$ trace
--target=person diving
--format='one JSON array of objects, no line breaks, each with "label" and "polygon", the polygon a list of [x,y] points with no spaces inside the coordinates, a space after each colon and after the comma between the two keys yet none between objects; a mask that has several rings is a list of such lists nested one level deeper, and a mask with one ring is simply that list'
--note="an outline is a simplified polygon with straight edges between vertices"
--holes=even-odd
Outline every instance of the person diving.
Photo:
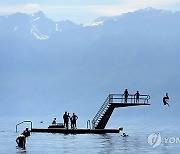
[{"label": "person diving", "polygon": [[169,98],[168,93],[165,93],[167,94],[163,97],[163,101],[164,105],[168,105],[170,108],[169,102],[168,104]]}]

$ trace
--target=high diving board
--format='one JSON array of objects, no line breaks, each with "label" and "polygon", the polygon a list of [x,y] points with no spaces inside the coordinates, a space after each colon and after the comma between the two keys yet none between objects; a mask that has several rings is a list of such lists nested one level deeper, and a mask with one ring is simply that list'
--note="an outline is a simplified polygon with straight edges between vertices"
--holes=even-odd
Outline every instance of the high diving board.
[{"label": "high diving board", "polygon": [[115,108],[122,107],[139,106],[146,105],[144,106],[150,105],[149,102],[150,96],[148,95],[140,95],[138,99],[136,96],[137,95],[131,94],[130,93],[126,99],[123,94],[109,94],[105,101],[104,102],[95,116],[92,121],[92,128],[95,129],[104,129],[111,115]]}]

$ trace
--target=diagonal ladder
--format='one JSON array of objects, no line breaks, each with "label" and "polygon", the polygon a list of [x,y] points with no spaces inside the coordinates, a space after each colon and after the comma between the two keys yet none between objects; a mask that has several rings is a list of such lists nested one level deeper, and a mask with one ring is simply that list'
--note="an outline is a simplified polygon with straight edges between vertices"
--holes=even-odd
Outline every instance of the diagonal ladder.
[{"label": "diagonal ladder", "polygon": [[108,110],[111,105],[110,102],[111,104],[111,100],[113,96],[111,95],[113,94],[109,94],[108,96],[102,105],[99,110],[96,114],[92,121],[92,128],[95,129],[98,125],[103,116],[103,114],[104,116],[107,110]]}]

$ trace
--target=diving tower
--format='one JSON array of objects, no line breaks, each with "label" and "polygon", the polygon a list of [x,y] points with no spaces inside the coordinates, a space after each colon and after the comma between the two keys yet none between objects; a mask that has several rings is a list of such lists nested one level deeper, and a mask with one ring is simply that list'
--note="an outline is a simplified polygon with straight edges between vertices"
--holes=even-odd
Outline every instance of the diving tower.
[{"label": "diving tower", "polygon": [[[97,134],[114,133],[118,133],[122,130],[120,129],[105,129],[106,125],[112,114],[115,108],[124,107],[136,106],[140,106],[144,105],[145,106],[150,105],[149,102],[150,96],[148,95],[139,95],[139,99],[136,98],[136,95],[130,93],[126,99],[123,94],[109,94],[100,108],[96,114],[91,122],[90,121],[89,119],[87,122],[87,128],[81,129],[71,129],[65,128],[63,124],[61,123],[60,123],[53,125],[49,125],[49,127],[47,128],[32,128],[32,122],[28,120],[28,121],[27,120],[17,124],[16,127],[16,133],[17,131],[17,126],[24,123],[25,122],[29,122],[31,123],[31,130],[29,130],[33,133],[37,132],[42,133],[54,133],[73,134]],[[58,125],[61,124],[63,125]],[[92,128],[91,126],[92,123]]]},{"label": "diving tower", "polygon": [[92,128],[95,129],[103,129],[105,128],[107,123],[111,116],[115,108],[124,107],[136,106],[145,105],[150,105],[149,102],[150,96],[148,95],[140,95],[138,100],[137,98],[136,100],[136,96],[133,94],[129,94],[127,99],[126,97],[126,100],[123,94],[109,94],[104,102],[94,117],[92,121]]}]

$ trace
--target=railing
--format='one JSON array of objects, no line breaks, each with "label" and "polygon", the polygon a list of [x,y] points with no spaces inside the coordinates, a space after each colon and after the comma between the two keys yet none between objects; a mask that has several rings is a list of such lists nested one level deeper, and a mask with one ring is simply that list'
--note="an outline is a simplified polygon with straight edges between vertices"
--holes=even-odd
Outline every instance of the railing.
[{"label": "railing", "polygon": [[24,123],[30,123],[31,128],[32,130],[32,121],[26,120],[24,121],[23,121],[17,124],[16,127],[16,134],[17,132],[18,126]]},{"label": "railing", "polygon": [[[124,94],[111,94],[111,100],[112,98],[111,102],[114,103],[126,103],[133,104],[131,103],[140,104],[148,104],[148,102],[150,98],[150,96],[148,95],[139,95],[139,99],[137,98],[135,94],[129,94],[125,100],[125,98]],[[128,101],[125,101],[126,100]]]},{"label": "railing", "polygon": [[95,116],[92,121],[92,127],[93,129],[97,126],[99,121],[102,116],[106,111],[110,105],[112,103],[116,103],[137,104],[148,104],[148,102],[150,98],[150,96],[148,95],[139,95],[139,98],[137,98],[135,94],[130,94],[125,98],[124,94],[109,94],[102,106],[101,106],[99,110]]},{"label": "railing", "polygon": [[91,129],[91,123],[89,119],[87,122],[87,129]]},{"label": "railing", "polygon": [[100,117],[103,115],[108,108],[108,106],[111,101],[112,96],[110,93],[109,95],[104,102],[95,116],[92,121],[92,128],[94,129],[96,126]]}]

